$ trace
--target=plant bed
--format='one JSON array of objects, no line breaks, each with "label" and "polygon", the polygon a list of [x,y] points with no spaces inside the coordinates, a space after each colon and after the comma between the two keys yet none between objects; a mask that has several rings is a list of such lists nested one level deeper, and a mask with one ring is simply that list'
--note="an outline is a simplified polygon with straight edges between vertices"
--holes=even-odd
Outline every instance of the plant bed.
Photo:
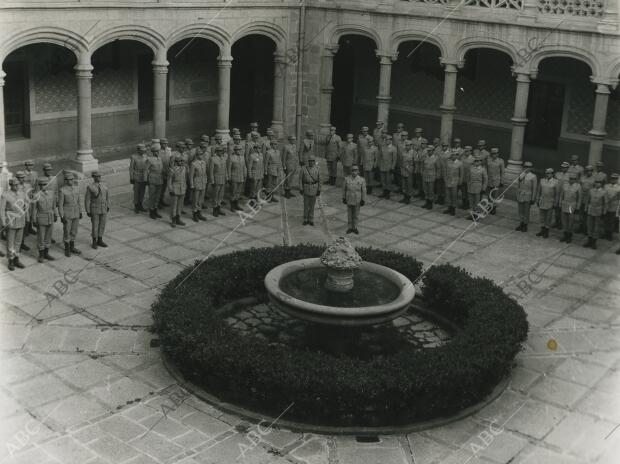
[{"label": "plant bed", "polygon": [[[333,355],[309,349],[296,349],[238,333],[225,322],[225,305],[243,298],[254,297],[263,302],[268,301],[263,281],[269,269],[289,261],[319,256],[323,249],[314,245],[295,246],[252,249],[209,258],[183,284],[175,288],[193,269],[186,269],[167,285],[153,306],[156,327],[166,354],[187,379],[225,401],[276,416],[293,404],[286,414],[288,419],[302,422],[335,426],[394,426],[432,420],[453,415],[482,401],[510,371],[515,357],[527,336],[528,324],[523,309],[490,280],[471,276],[463,270],[449,265],[434,266],[423,277],[423,289],[428,308],[459,327],[451,340],[434,348],[405,347],[398,352],[369,359]],[[392,268],[414,281],[420,276],[422,266],[415,259],[399,253],[359,247],[358,252],[364,260]]]}]

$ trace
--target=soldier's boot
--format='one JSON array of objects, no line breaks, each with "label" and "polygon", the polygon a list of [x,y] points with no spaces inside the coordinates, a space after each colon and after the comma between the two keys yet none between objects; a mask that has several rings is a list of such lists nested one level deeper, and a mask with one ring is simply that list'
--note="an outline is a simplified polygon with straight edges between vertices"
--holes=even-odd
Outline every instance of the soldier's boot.
[{"label": "soldier's boot", "polygon": [[10,271],[14,271],[15,269],[14,262],[14,258],[8,258],[8,268]]},{"label": "soldier's boot", "polygon": [[385,190],[385,199],[390,199],[390,190]]},{"label": "soldier's boot", "polygon": [[217,213],[218,208],[217,207],[213,207],[212,214],[213,216],[217,218],[218,216],[218,211]]},{"label": "soldier's boot", "polygon": [[451,213],[449,213],[453,216],[456,216],[456,207],[452,206],[454,207],[451,207]]},{"label": "soldier's boot", "polygon": [[199,220],[197,216],[197,212],[195,211],[193,212],[192,213],[192,220],[195,222],[199,222]]},{"label": "soldier's boot", "polygon": [[567,243],[571,243],[572,241],[572,237],[573,233],[571,232],[567,232],[566,244]]},{"label": "soldier's boot", "polygon": [[595,250],[597,249],[596,240],[597,239],[593,238],[591,239],[591,243],[590,247]]},{"label": "soldier's boot", "polygon": [[560,242],[567,242],[568,237],[568,233],[564,231],[563,236],[560,240]]},{"label": "soldier's boot", "polygon": [[137,205],[134,205],[134,213],[138,214],[140,211],[139,205],[135,204]]},{"label": "soldier's boot", "polygon": [[[20,262],[19,257],[15,257],[13,260],[14,266],[20,269],[24,269],[26,267]],[[595,246],[594,247],[595,249]]]},{"label": "soldier's boot", "polygon": [[156,211],[152,209],[150,210],[149,211],[149,217],[152,219],[156,219],[155,212]]},{"label": "soldier's boot", "polygon": [[93,249],[97,249],[97,239],[94,237],[93,236],[92,241],[91,248]]},{"label": "soldier's boot", "polygon": [[527,232],[528,230],[528,224],[525,224],[524,222],[523,229],[522,227],[521,232]]},{"label": "soldier's boot", "polygon": [[448,207],[447,209],[443,211],[443,214],[451,214],[452,210],[452,207]]},{"label": "soldier's boot", "polygon": [[404,195],[402,199],[397,202],[404,204],[406,203],[406,197],[408,196]]},{"label": "soldier's boot", "polygon": [[49,252],[49,248],[45,248],[44,251],[44,258],[49,261],[52,261],[56,259],[50,255]]},{"label": "soldier's boot", "polygon": [[410,195],[405,195],[405,199],[404,204],[410,204],[411,200],[409,199],[411,198]]},{"label": "soldier's boot", "polygon": [[64,242],[64,252],[66,257],[70,257],[71,255],[70,247],[69,242]]},{"label": "soldier's boot", "polygon": [[226,214],[221,210],[221,206],[218,206],[217,209],[217,214],[220,216],[225,216]]},{"label": "soldier's boot", "polygon": [[97,241],[97,245],[100,247],[107,248],[108,246],[105,242],[104,243],[102,237],[99,237]]},{"label": "soldier's boot", "polygon": [[235,204],[235,207],[237,211],[243,211],[244,209],[239,204],[239,200],[237,200]]},{"label": "soldier's boot", "polygon": [[173,217],[172,216],[170,224],[172,228],[176,227],[176,217],[177,216]]},{"label": "soldier's boot", "polygon": [[515,231],[522,231],[522,229],[524,225],[523,221],[522,223],[521,221],[518,226],[515,229]]},{"label": "soldier's boot", "polygon": [[551,229],[547,228],[544,228],[544,231],[543,238],[545,238],[545,239],[549,237],[549,230]]},{"label": "soldier's boot", "polygon": [[35,235],[37,234],[37,230],[33,227],[33,223],[31,221],[29,224],[30,232],[31,234]]},{"label": "soldier's boot", "polygon": [[197,215],[198,219],[202,221],[206,221],[208,219],[200,212],[202,211],[198,211]]},{"label": "soldier's boot", "polygon": [[147,211],[140,203],[139,207],[139,211],[142,212],[147,212]]},{"label": "soldier's boot", "polygon": [[36,260],[40,263],[43,263],[44,261],[44,257],[43,252],[44,254],[43,250],[39,250],[38,259]]},{"label": "soldier's boot", "polygon": [[153,212],[155,218],[158,219],[163,217],[158,213],[157,209],[154,209]]},{"label": "soldier's boot", "polygon": [[186,224],[182,221],[181,220],[179,215],[177,215],[176,218],[176,224],[181,226],[185,226]]},{"label": "soldier's boot", "polygon": [[81,251],[75,248],[75,243],[74,241],[70,241],[70,249],[71,253],[79,255],[81,254]]},{"label": "soldier's boot", "polygon": [[538,237],[543,237],[545,232],[545,227],[541,227],[541,230],[535,235]]},{"label": "soldier's boot", "polygon": [[23,240],[20,246],[20,251],[30,251],[30,247],[25,244]]}]

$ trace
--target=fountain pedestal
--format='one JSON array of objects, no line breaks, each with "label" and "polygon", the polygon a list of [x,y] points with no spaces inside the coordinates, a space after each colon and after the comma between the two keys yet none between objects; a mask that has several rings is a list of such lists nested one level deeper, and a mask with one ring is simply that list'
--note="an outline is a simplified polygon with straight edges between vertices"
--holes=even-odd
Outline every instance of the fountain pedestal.
[{"label": "fountain pedestal", "polygon": [[352,290],[354,285],[353,275],[355,270],[360,268],[362,262],[361,258],[349,241],[343,237],[338,237],[334,243],[327,248],[320,258],[321,263],[327,267],[327,277],[325,286],[328,290],[338,292],[347,292]]}]

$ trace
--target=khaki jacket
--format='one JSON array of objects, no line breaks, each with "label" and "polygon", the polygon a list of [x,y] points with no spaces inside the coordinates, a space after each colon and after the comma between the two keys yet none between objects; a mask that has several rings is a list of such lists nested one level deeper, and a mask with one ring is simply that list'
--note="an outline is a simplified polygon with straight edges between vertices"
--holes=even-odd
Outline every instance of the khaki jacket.
[{"label": "khaki jacket", "polygon": [[575,182],[573,185],[569,184],[565,186],[560,193],[559,204],[562,212],[569,213],[573,214],[577,212],[581,204],[581,187],[579,183]]},{"label": "khaki jacket", "polygon": [[52,225],[56,216],[58,216],[56,193],[54,190],[48,190],[47,188],[44,190],[39,190],[35,195],[32,202],[31,218],[34,223],[38,225]]},{"label": "khaki jacket", "polygon": [[145,167],[146,173],[146,179],[149,184],[156,185],[162,185],[164,178],[163,174],[164,170],[164,164],[162,160],[157,156],[148,156]]},{"label": "khaki jacket", "polygon": [[79,187],[74,185],[70,186],[64,185],[60,190],[58,202],[58,211],[61,218],[72,219],[78,219],[81,212],[81,208],[79,196]]},{"label": "khaki jacket", "polygon": [[229,156],[227,161],[228,177],[229,180],[235,183],[240,183],[244,182],[247,176],[247,169],[244,158],[240,155],[234,155]]},{"label": "khaki jacket", "polygon": [[589,216],[597,217],[603,215],[607,209],[606,198],[605,192],[603,188],[595,189],[594,187],[590,192],[586,205],[586,211]]},{"label": "khaki jacket", "polygon": [[546,210],[552,208],[558,204],[559,197],[561,190],[557,179],[552,179],[542,178],[539,183],[537,195],[537,203],[540,209]]},{"label": "khaki jacket", "polygon": [[444,171],[444,178],[445,186],[449,188],[455,188],[462,184],[463,180],[463,163],[458,159],[453,160],[448,160],[445,166]]},{"label": "khaki jacket", "polygon": [[488,177],[486,169],[482,166],[472,166],[469,171],[469,173],[467,185],[468,193],[477,194],[485,191],[488,185]]},{"label": "khaki jacket", "polygon": [[534,201],[536,196],[537,190],[537,178],[535,174],[531,172],[526,173],[522,172],[518,177],[517,186],[517,192],[516,196],[517,202],[529,202]]},{"label": "khaki jacket", "polygon": [[343,183],[343,198],[348,206],[355,206],[359,205],[361,201],[366,201],[366,183],[363,177],[358,175],[357,177],[350,176],[346,176]]},{"label": "khaki jacket", "polygon": [[93,182],[86,187],[85,202],[85,209],[88,214],[107,214],[110,206],[109,193],[108,185],[100,182],[99,184]]},{"label": "khaki jacket", "polygon": [[202,190],[206,190],[208,183],[207,168],[207,164],[205,160],[199,159],[195,159],[192,163],[190,167],[189,176],[189,184],[191,189]]},{"label": "khaki jacket", "polygon": [[2,226],[11,229],[20,229],[25,227],[26,222],[30,220],[30,213],[28,205],[28,200],[24,192],[19,191],[15,192],[7,189],[0,197],[0,221]]},{"label": "khaki jacket", "polygon": [[181,164],[180,166],[175,165],[171,167],[168,173],[168,185],[167,185],[169,193],[173,195],[184,195],[187,189],[187,169],[185,165]]},{"label": "khaki jacket", "polygon": [[311,196],[315,196],[320,194],[321,179],[320,174],[320,169],[316,165],[311,168],[307,166],[302,167],[300,173],[300,189],[304,195]]},{"label": "khaki jacket", "polygon": [[146,167],[147,157],[140,154],[135,154],[131,156],[130,161],[129,171],[130,175],[130,180],[136,182],[146,182]]}]

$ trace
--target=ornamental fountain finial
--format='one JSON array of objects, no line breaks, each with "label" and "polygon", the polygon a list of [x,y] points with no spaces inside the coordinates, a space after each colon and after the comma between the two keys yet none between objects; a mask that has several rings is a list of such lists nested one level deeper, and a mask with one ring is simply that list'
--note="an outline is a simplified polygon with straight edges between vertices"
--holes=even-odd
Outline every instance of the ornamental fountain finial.
[{"label": "ornamental fountain finial", "polygon": [[339,292],[348,292],[354,287],[353,272],[360,267],[362,263],[362,259],[348,239],[344,237],[337,237],[332,245],[328,246],[320,258],[320,262],[327,267],[327,278],[324,286],[329,290]]}]

